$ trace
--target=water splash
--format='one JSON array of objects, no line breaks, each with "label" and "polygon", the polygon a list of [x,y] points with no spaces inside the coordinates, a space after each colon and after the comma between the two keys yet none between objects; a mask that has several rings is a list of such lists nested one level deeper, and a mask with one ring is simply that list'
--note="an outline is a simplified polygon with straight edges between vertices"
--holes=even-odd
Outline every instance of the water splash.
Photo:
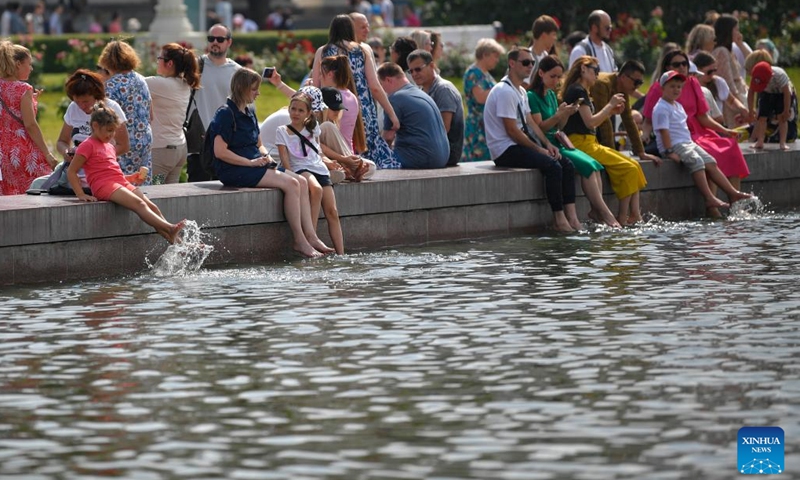
[{"label": "water splash", "polygon": [[190,274],[199,270],[205,260],[215,249],[212,245],[206,244],[203,240],[208,238],[208,234],[204,234],[196,222],[188,219],[180,234],[180,243],[171,244],[155,263],[150,264],[149,259],[147,262],[152,274],[158,277],[179,276]]},{"label": "water splash", "polygon": [[752,220],[761,218],[773,212],[768,211],[765,206],[757,196],[754,196],[750,198],[738,201],[732,204],[727,219],[730,220]]}]

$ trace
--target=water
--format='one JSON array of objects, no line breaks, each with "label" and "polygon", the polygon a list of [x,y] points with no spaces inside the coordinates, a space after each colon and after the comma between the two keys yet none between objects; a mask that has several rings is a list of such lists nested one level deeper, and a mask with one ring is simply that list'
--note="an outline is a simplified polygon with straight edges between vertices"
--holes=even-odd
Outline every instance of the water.
[{"label": "water", "polygon": [[748,208],[736,214],[737,221],[672,223],[653,219],[640,229],[477,241],[263,266],[206,270],[170,276],[147,274],[129,278],[0,291],[0,478],[93,479],[104,477],[139,479],[728,479],[736,476],[736,430],[745,425],[779,425],[786,431],[786,478],[799,478],[800,368],[799,215],[763,214]]}]

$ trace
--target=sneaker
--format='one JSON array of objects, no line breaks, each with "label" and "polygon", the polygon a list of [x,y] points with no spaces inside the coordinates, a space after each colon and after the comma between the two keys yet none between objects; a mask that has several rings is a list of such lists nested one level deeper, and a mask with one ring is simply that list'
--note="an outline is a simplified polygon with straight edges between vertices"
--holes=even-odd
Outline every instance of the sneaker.
[{"label": "sneaker", "polygon": [[345,178],[345,174],[343,171],[339,170],[329,170],[329,175],[331,179],[332,184],[338,184],[342,182]]}]

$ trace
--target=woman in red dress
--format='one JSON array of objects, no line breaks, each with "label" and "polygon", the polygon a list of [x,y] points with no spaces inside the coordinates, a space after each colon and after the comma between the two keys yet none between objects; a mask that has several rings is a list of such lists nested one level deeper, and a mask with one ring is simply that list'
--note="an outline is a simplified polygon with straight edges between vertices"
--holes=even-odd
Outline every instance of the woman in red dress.
[{"label": "woman in red dress", "polygon": [[0,45],[0,194],[5,195],[24,194],[35,178],[51,173],[58,162],[46,145],[40,128],[36,120],[36,95],[32,86],[25,82],[33,69],[30,51],[25,47],[3,40]]}]

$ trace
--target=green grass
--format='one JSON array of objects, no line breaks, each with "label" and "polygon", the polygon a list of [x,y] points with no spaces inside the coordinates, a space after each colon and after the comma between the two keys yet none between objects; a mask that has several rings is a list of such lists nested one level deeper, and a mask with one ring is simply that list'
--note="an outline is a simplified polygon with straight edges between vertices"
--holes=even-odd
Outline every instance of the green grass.
[{"label": "green grass", "polygon": [[[46,141],[54,147],[63,123],[63,114],[58,113],[58,105],[66,97],[62,86],[67,75],[61,74],[42,74],[42,80],[45,90],[39,97],[40,113],[38,120]],[[288,99],[269,83],[264,83],[261,87],[261,93],[256,102],[256,108],[259,121],[261,121],[281,107],[288,105]],[[800,89],[800,67],[786,68],[786,70],[795,86]],[[463,92],[463,83],[461,78],[450,78],[458,90]],[[646,92],[649,85],[649,77],[640,91]],[[299,85],[292,84],[293,89]]]}]

